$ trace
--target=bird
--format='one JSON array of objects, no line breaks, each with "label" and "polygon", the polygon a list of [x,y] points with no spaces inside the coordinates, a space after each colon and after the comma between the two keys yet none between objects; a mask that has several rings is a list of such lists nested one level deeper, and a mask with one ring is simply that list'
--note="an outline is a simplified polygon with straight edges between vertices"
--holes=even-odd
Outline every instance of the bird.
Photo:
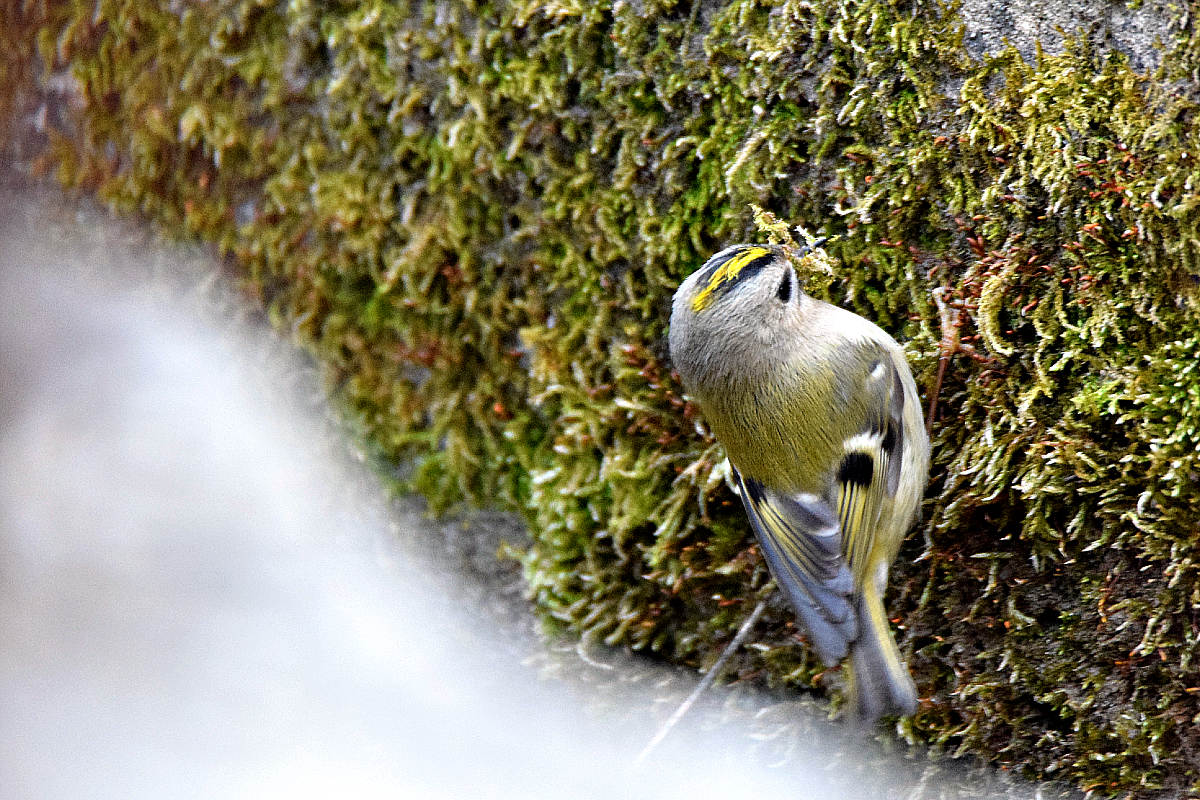
[{"label": "bird", "polygon": [[[685,389],[725,452],[744,508],[770,572],[795,611],[812,650],[830,668],[850,657],[848,693],[853,716],[867,725],[886,715],[909,716],[917,709],[916,689],[891,633],[883,600],[890,567],[918,514],[929,471],[930,450],[916,385],[904,353],[897,341],[866,318],[806,294],[786,251],[778,245],[737,244],[717,252],[680,284],[672,300],[668,337],[671,361]],[[790,258],[824,255],[814,242]]]}]

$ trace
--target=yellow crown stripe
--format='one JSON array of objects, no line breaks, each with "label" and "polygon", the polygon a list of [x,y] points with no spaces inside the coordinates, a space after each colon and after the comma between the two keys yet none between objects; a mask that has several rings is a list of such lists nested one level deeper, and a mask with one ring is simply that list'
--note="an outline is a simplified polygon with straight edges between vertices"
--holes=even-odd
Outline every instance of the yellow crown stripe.
[{"label": "yellow crown stripe", "polygon": [[718,268],[710,278],[707,285],[692,301],[692,311],[697,312],[702,311],[714,302],[716,290],[724,284],[733,282],[744,267],[756,259],[771,253],[764,247],[749,247],[733,256]]}]

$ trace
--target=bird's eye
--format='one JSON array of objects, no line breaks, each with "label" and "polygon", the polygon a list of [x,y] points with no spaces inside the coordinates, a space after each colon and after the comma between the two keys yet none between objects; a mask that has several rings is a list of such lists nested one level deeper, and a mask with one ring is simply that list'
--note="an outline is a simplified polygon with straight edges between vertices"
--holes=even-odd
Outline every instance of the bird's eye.
[{"label": "bird's eye", "polygon": [[781,281],[777,289],[776,295],[780,301],[786,304],[790,301],[792,289],[791,280],[791,273],[785,272]]}]

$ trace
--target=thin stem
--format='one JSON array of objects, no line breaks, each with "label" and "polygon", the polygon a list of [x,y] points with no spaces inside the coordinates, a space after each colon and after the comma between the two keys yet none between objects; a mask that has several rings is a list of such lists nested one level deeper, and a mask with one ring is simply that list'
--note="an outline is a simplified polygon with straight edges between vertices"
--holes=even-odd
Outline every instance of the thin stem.
[{"label": "thin stem", "polygon": [[740,627],[732,641],[728,644],[719,657],[690,694],[679,706],[634,760],[635,767],[643,764],[679,721],[683,718],[705,690],[719,677],[731,656],[745,641],[754,625],[765,611],[766,601],[761,600]]}]

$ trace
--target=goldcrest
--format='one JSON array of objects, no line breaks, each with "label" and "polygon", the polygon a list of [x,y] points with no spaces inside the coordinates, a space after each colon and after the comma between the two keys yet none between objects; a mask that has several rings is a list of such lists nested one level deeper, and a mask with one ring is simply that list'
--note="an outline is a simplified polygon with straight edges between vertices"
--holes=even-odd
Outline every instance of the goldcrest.
[{"label": "goldcrest", "polygon": [[894,339],[869,320],[805,294],[793,268],[779,247],[741,244],[721,250],[685,280],[674,295],[669,332],[670,355],[685,387],[728,456],[748,518],[773,576],[793,607],[816,655],[830,668],[850,656],[850,692],[857,717],[869,723],[886,714],[910,715],[917,707],[915,687],[891,634],[883,601],[889,568],[918,512],[929,468],[929,445],[915,383],[901,348]]}]

